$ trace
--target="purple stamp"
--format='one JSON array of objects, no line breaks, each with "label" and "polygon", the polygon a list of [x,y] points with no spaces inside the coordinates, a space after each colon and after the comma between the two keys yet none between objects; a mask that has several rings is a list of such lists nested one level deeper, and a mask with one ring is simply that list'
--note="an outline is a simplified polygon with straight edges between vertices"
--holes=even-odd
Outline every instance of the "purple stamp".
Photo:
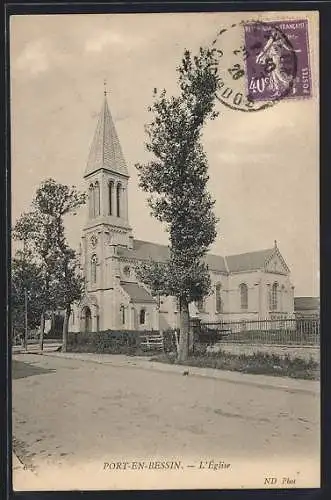
[{"label": "purple stamp", "polygon": [[308,29],[308,20],[283,21],[273,22],[260,22],[260,21],[245,23],[244,28],[246,94],[250,101],[278,101],[283,99],[309,97],[311,96],[311,74],[309,62]]}]

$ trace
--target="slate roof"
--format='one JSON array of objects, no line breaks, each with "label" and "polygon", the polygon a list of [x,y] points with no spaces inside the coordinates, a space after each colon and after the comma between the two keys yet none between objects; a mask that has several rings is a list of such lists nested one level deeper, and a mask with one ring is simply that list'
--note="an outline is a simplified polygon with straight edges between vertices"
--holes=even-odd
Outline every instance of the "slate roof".
[{"label": "slate roof", "polygon": [[263,268],[267,259],[269,259],[274,252],[275,248],[268,249],[259,251],[251,252],[235,255],[231,255],[226,257],[227,262],[228,266],[230,272],[240,272],[253,270],[257,270]]},{"label": "slate roof", "polygon": [[314,310],[318,311],[319,309],[320,302],[318,297],[295,297],[294,300],[294,309],[295,311]]},{"label": "slate roof", "polygon": [[[260,269],[264,267],[266,260],[271,257],[276,248],[272,248],[266,250],[258,251],[235,255],[230,255],[225,258],[221,256],[213,254],[206,254],[206,262],[210,270],[226,273],[228,272],[240,272]],[[169,248],[165,245],[133,239],[133,250],[125,249],[122,254],[124,257],[133,258],[139,260],[147,260],[151,259],[157,262],[163,262],[169,257]]]},{"label": "slate roof", "polygon": [[168,246],[134,239],[133,242],[133,251],[131,251],[131,256],[139,260],[146,260],[151,259],[157,262],[162,262],[168,259],[169,255],[169,250]]},{"label": "slate roof", "polygon": [[91,147],[85,172],[85,176],[86,176],[102,168],[127,176],[128,176],[128,172],[118,137],[110,111],[108,105],[106,96],[105,96],[102,108],[100,112],[94,136]]},{"label": "slate roof", "polygon": [[154,303],[155,301],[152,296],[148,293],[144,287],[136,283],[122,282],[121,281],[121,286],[124,290],[130,297],[131,301],[134,303]]},{"label": "slate roof", "polygon": [[225,273],[227,273],[226,263],[224,257],[208,253],[205,258],[207,264],[209,269],[213,271],[217,271]]}]

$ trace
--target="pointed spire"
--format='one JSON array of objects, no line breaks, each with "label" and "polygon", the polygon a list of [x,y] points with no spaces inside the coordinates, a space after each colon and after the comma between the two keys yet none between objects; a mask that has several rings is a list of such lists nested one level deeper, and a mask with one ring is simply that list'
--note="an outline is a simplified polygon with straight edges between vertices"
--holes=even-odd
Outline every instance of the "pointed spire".
[{"label": "pointed spire", "polygon": [[106,82],[105,80],[104,98],[102,108],[99,115],[96,129],[90,151],[84,177],[102,168],[121,174],[128,177],[128,172],[123,155],[119,140],[108,105],[107,98]]},{"label": "pointed spire", "polygon": [[277,240],[274,240],[274,248],[277,248]]}]

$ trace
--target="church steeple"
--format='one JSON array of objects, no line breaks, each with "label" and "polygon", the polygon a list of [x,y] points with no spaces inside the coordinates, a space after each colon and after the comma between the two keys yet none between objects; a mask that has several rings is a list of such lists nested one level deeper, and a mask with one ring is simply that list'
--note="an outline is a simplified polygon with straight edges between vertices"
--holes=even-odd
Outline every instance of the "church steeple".
[{"label": "church steeple", "polygon": [[102,231],[112,235],[112,243],[128,247],[131,231],[128,218],[128,189],[129,175],[113,120],[108,106],[106,89],[105,89],[103,104],[99,116],[84,176],[87,183],[88,199],[88,218],[84,231],[89,232],[94,229],[103,227]]},{"label": "church steeple", "polygon": [[90,151],[84,176],[84,178],[101,169],[109,170],[107,171],[124,176],[129,177],[127,168],[112,117],[108,105],[106,92],[105,90],[103,104],[99,116],[96,129]]}]

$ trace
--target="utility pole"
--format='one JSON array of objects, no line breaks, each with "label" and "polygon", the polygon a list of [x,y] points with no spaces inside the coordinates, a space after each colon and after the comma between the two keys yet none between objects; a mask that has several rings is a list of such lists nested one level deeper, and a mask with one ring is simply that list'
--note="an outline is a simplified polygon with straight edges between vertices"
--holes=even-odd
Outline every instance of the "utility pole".
[{"label": "utility pole", "polygon": [[[28,344],[28,298],[27,289],[25,285],[24,290],[24,295],[25,309],[24,308],[25,315],[25,325],[24,340],[24,344],[25,350],[27,350]],[[23,257],[24,255],[23,262],[23,266],[25,266],[26,258],[26,249],[27,243],[26,239],[24,239],[23,244]]]},{"label": "utility pole", "polygon": [[27,350],[28,346],[28,295],[26,287],[25,289],[25,335],[24,340],[25,350]]}]

